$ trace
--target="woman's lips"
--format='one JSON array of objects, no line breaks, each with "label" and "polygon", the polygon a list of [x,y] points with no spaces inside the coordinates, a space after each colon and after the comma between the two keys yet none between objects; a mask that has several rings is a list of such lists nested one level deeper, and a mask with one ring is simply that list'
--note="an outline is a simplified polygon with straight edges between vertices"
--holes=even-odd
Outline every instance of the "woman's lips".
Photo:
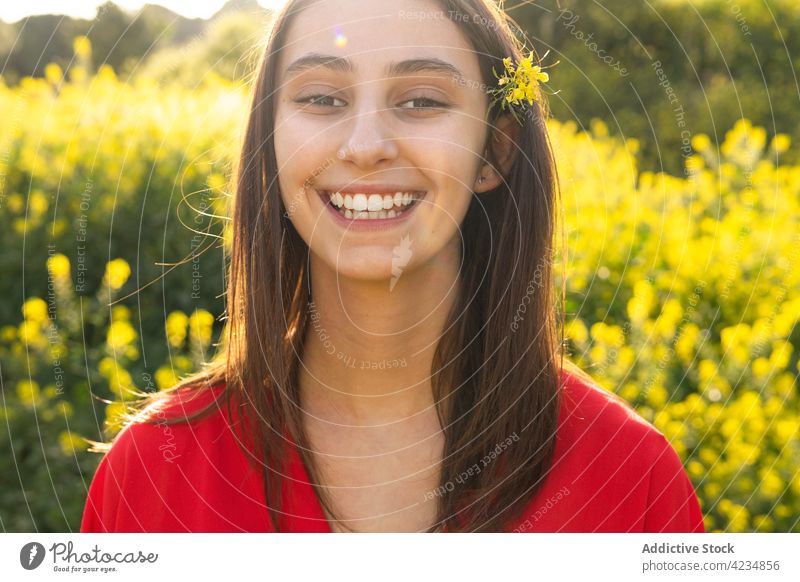
[{"label": "woman's lips", "polygon": [[316,190],[322,201],[340,224],[344,224],[350,227],[361,227],[366,225],[383,226],[399,223],[408,218],[420,201],[426,197],[428,191],[398,190],[394,192],[374,193],[369,193],[350,191]]}]

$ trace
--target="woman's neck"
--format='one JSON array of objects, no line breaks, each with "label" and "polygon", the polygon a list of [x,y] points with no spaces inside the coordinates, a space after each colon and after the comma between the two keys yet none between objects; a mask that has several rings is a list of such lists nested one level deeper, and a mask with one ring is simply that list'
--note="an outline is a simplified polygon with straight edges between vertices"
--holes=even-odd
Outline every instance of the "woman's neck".
[{"label": "woman's neck", "polygon": [[401,421],[425,411],[434,413],[431,383],[431,366],[435,350],[444,330],[448,314],[459,292],[459,254],[457,246],[454,252],[440,252],[436,262],[400,272],[392,289],[388,280],[347,279],[313,256],[311,262],[312,297],[308,307],[309,319],[305,337],[300,374],[301,401],[304,411],[328,421],[364,425]]}]

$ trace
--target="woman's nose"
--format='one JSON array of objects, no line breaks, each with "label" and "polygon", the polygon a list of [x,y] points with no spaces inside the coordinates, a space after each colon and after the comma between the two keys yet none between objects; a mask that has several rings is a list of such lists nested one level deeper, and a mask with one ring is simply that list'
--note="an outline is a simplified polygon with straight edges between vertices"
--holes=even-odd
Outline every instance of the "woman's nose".
[{"label": "woman's nose", "polygon": [[391,160],[397,157],[398,144],[391,134],[385,118],[392,113],[384,107],[377,106],[363,107],[355,112],[342,129],[346,137],[337,155],[339,159],[349,162],[366,169]]}]

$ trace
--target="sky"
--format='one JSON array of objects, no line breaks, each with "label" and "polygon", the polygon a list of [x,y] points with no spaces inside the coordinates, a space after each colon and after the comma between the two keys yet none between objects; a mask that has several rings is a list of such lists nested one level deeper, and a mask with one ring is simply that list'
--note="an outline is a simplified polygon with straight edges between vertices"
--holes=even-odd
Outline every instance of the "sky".
[{"label": "sky", "polygon": [[[1,0],[0,5],[0,20],[7,22],[15,22],[26,16],[37,14],[63,14],[77,18],[91,19],[95,16],[97,7],[106,0],[29,0],[19,1]],[[221,8],[225,4],[225,0],[112,0],[124,10],[136,11],[145,4],[159,4],[181,15],[192,18],[208,18]],[[285,0],[258,0],[259,4],[266,8],[275,8],[281,5]]]}]

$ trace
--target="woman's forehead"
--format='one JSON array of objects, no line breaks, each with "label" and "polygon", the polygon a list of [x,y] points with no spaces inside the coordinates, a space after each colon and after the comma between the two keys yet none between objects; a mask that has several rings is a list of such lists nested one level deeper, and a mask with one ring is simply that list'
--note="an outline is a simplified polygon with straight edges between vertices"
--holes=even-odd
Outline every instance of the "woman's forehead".
[{"label": "woman's forehead", "polygon": [[393,63],[416,59],[431,59],[451,63],[467,78],[478,78],[479,64],[473,48],[467,38],[438,2],[426,0],[322,0],[312,4],[292,19],[279,60],[279,68],[282,76],[294,64],[311,55],[342,57],[341,62],[334,65],[342,72],[358,76],[385,76]]}]

